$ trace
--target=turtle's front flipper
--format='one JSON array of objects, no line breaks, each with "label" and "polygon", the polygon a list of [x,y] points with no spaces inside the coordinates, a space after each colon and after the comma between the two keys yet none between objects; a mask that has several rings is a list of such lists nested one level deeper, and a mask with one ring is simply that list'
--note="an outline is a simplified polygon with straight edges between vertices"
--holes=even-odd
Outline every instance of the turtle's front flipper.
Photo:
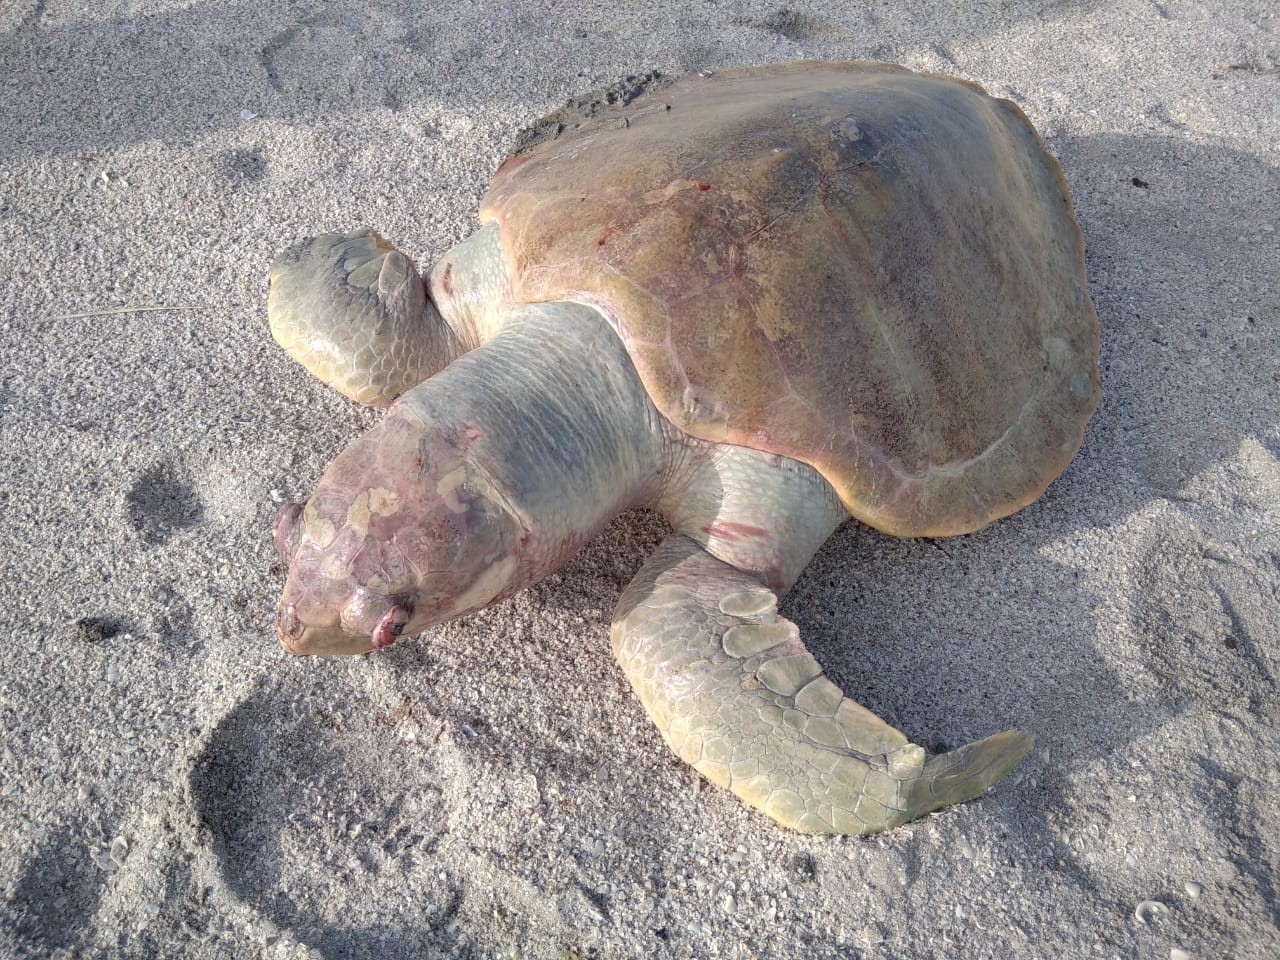
[{"label": "turtle's front flipper", "polygon": [[412,262],[370,229],[344,234],[327,234],[299,243],[279,257],[272,268],[268,305],[269,322],[274,338],[299,363],[334,389],[361,403],[384,407],[401,393],[438,371],[461,351],[451,332],[427,299],[424,284]]},{"label": "turtle's front flipper", "polygon": [[884,830],[948,805],[976,797],[1005,775],[1034,745],[1029,733],[1010,730],[932,758],[898,731],[841,693],[803,646],[796,625],[776,614],[776,595],[751,576],[711,556],[684,535],[669,536],[621,596],[612,627],[613,649],[646,709],[676,753],[710,779],[787,826],[810,832],[866,834]]}]

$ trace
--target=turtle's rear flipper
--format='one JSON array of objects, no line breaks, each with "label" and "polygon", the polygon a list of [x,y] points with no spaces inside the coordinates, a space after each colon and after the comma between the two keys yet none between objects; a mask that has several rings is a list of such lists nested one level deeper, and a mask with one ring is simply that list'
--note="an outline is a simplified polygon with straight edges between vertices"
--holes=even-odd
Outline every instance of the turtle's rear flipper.
[{"label": "turtle's rear flipper", "polygon": [[932,758],[898,731],[841,693],[805,649],[794,624],[776,614],[776,595],[754,578],[717,559],[684,536],[675,533],[662,544],[620,598],[612,629],[613,648],[646,710],[676,753],[714,782],[729,789],[782,824],[806,832],[866,834],[888,829],[950,804],[976,797],[1007,774],[1034,744],[1030,733],[1010,730]]}]

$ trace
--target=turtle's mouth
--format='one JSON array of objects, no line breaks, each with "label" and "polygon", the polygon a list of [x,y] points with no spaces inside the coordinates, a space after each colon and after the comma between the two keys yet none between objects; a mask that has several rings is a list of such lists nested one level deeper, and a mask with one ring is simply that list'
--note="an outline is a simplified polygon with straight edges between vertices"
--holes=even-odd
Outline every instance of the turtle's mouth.
[{"label": "turtle's mouth", "polygon": [[291,653],[298,656],[317,655],[323,656],[340,655],[359,655],[377,649],[370,634],[350,634],[335,626],[328,627],[303,624],[298,618],[293,604],[281,605],[277,620],[277,630],[282,646]]}]

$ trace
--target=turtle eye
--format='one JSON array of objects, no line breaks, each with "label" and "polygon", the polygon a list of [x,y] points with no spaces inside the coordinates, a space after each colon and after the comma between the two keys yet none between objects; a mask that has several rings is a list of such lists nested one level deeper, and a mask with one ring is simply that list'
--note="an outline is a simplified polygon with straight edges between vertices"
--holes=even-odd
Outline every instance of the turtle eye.
[{"label": "turtle eye", "polygon": [[412,616],[411,604],[405,605],[393,604],[380,620],[372,632],[371,643],[375,649],[381,649],[392,645],[401,634]]}]

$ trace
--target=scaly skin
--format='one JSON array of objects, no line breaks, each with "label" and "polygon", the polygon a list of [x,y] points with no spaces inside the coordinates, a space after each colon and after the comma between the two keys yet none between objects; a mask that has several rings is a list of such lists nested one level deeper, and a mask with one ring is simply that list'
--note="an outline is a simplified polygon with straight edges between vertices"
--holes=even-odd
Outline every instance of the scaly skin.
[{"label": "scaly skin", "polygon": [[340,235],[330,233],[296,245],[279,257],[271,270],[268,312],[272,336],[298,363],[335,390],[362,404],[386,408],[396,397],[419,384],[470,349],[492,339],[501,328],[503,307],[510,301],[510,285],[502,263],[496,226],[479,230],[440,260],[426,286],[409,260],[375,232],[367,228]]},{"label": "scaly skin", "polygon": [[595,311],[579,304],[531,305],[514,314],[493,341],[463,357],[398,399],[380,423],[354,442],[326,470],[308,504],[283,507],[276,523],[276,545],[291,567],[278,615],[281,640],[294,653],[363,653],[500,600],[556,571],[617,513],[652,495],[671,430],[649,403],[617,337]]},{"label": "scaly skin", "polygon": [[973,798],[1004,777],[1034,745],[1031,735],[1010,730],[931,759],[900,732],[843,694],[804,647],[795,624],[777,615],[777,596],[754,578],[709,555],[683,534],[672,535],[658,548],[621,597],[612,627],[613,649],[642,703],[670,747],[703,775],[786,826],[816,833],[867,834],[889,829],[947,805]]},{"label": "scaly skin", "polygon": [[[337,326],[329,342],[341,342],[353,319],[404,316],[407,302],[420,335],[436,342],[407,347],[402,354],[441,364],[474,342],[481,344],[396,400],[384,420],[337,457],[306,504],[282,507],[275,529],[276,544],[290,568],[277,622],[283,644],[294,653],[363,653],[502,599],[555,571],[619,512],[640,503],[663,509],[676,531],[645,565],[619,601],[612,632],[615,653],[646,709],[675,751],[711,779],[787,826],[815,832],[870,833],[982,793],[1030,750],[1031,736],[1013,730],[927,761],[924,750],[837,690],[805,650],[795,625],[776,615],[776,604],[825,538],[847,515],[831,487],[811,467],[783,457],[690,439],[658,415],[610,322],[591,307],[565,302],[476,311],[486,296],[458,286],[463,278],[502,289],[494,246],[483,238],[449,252],[449,290],[437,290],[434,270],[431,303],[418,307],[402,293],[404,280],[377,286],[382,276],[402,277],[396,254],[364,237],[320,238],[291,253],[273,276],[272,329],[307,311],[309,329]],[[381,398],[414,374],[381,367],[374,393]],[[302,298],[305,311],[287,304],[285,294]]]}]

